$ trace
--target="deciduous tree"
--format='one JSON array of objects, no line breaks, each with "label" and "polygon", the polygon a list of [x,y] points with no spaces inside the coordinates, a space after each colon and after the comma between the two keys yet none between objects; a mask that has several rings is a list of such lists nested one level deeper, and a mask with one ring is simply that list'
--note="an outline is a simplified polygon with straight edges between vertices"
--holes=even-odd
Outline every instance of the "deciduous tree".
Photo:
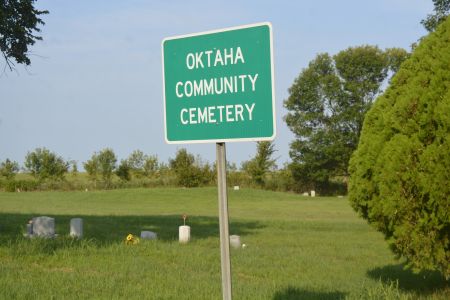
[{"label": "deciduous tree", "polygon": [[37,35],[40,31],[39,25],[43,25],[45,24],[40,17],[41,15],[48,14],[47,10],[40,11],[35,8],[34,5],[35,0],[2,0],[0,3],[0,50],[5,60],[7,66],[12,70],[14,66],[13,58],[18,63],[28,65],[31,63],[29,56],[29,46],[34,45],[37,40],[42,40],[42,37]]},{"label": "deciduous tree", "polygon": [[67,174],[69,167],[69,163],[67,162],[61,157],[45,148],[38,148],[33,151],[28,153],[25,158],[25,166],[28,171],[36,178],[41,181],[49,179],[52,180],[62,180],[66,172]]},{"label": "deciduous tree", "polygon": [[6,161],[0,163],[0,175],[5,177],[6,179],[11,180],[15,177],[16,174],[19,170],[19,164],[16,162],[9,159],[4,160]]},{"label": "deciduous tree", "polygon": [[84,163],[84,168],[88,173],[92,180],[96,181],[98,175],[101,175],[103,181],[106,187],[109,187],[111,183],[113,174],[116,169],[117,158],[116,157],[113,150],[109,148],[105,148],[99,152],[92,155],[91,159]]},{"label": "deciduous tree", "polygon": [[247,172],[255,183],[260,186],[264,186],[265,182],[265,174],[272,169],[276,167],[275,160],[272,156],[276,151],[272,142],[268,141],[264,141],[260,142],[257,142],[257,149],[255,157],[252,159],[243,163],[242,169]]},{"label": "deciduous tree", "polygon": [[202,170],[196,165],[194,155],[188,153],[186,149],[182,148],[183,149],[178,150],[174,159],[170,159],[169,162],[170,167],[175,173],[177,177],[177,181],[179,185],[186,187],[196,187],[202,184]]},{"label": "deciduous tree", "polygon": [[284,103],[289,112],[284,119],[297,138],[291,144],[290,154],[292,161],[290,168],[299,190],[313,188],[325,193],[332,179],[338,177],[346,179],[348,172],[348,162],[351,154],[356,148],[365,114],[376,97],[381,92],[383,85],[390,74],[397,70],[399,66],[408,55],[406,50],[395,48],[383,51],[374,46],[361,46],[346,49],[333,56],[326,53],[320,54],[302,71],[289,90],[289,97]]},{"label": "deciduous tree", "polygon": [[131,176],[130,171],[131,169],[129,165],[127,160],[122,160],[120,164],[115,172],[118,177],[123,181],[129,181],[131,180]]},{"label": "deciduous tree", "polygon": [[434,31],[440,23],[441,23],[446,19],[450,12],[450,0],[432,0],[434,5],[434,12],[433,14],[429,14],[425,19],[421,21],[421,24],[430,32]]}]

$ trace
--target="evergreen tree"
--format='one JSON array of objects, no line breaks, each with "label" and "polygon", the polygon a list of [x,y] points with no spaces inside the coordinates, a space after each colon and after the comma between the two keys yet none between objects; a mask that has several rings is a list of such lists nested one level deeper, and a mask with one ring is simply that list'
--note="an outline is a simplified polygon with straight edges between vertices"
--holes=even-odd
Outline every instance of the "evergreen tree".
[{"label": "evergreen tree", "polygon": [[402,66],[392,81],[391,85],[383,95],[379,97],[366,117],[358,148],[353,155],[350,164],[349,197],[353,208],[385,235],[386,239],[395,253],[406,258],[409,266],[417,270],[438,270],[450,279],[450,101],[450,18],[439,26],[437,30],[422,40],[411,56]]}]

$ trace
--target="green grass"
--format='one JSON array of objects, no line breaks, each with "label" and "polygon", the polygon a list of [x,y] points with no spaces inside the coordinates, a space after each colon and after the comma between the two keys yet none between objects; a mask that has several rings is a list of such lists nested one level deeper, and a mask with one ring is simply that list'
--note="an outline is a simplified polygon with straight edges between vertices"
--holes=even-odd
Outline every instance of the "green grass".
[{"label": "green grass", "polygon": [[[85,192],[0,193],[0,299],[27,298],[90,298],[113,299],[121,298],[156,299],[221,299],[220,261],[217,192],[216,188],[183,189],[179,188],[156,188]],[[450,299],[450,287],[438,273],[415,274],[403,268],[403,263],[395,260],[381,234],[377,233],[353,212],[345,198],[308,198],[292,194],[244,189],[229,192],[230,234],[239,234],[247,249],[231,250],[233,295],[237,299]],[[29,240],[22,237],[26,223],[32,216],[46,215],[56,217],[58,238],[50,240],[33,239]],[[127,246],[122,242],[128,233],[138,234],[142,229],[158,232],[158,241],[141,241],[139,245]],[[191,227],[192,242],[182,246],[176,241],[182,213],[188,214],[187,222]],[[83,217],[85,238],[79,241],[68,238],[69,222],[71,217]]]}]

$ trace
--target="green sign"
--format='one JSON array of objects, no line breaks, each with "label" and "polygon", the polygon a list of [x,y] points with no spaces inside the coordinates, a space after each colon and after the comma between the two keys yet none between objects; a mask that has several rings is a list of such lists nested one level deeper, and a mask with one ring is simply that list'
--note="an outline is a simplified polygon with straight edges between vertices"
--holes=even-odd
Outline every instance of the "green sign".
[{"label": "green sign", "polygon": [[163,78],[165,118],[165,138],[168,143],[187,143],[272,140],[275,136],[275,114],[272,39],[271,23],[260,23],[251,25],[167,38],[162,41],[163,63]]}]

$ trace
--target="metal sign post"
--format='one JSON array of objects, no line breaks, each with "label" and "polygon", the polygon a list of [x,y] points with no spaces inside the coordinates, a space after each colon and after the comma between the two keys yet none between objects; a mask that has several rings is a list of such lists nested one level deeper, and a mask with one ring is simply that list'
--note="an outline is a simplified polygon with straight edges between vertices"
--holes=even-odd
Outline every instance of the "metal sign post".
[{"label": "metal sign post", "polygon": [[217,170],[218,190],[219,214],[221,261],[222,283],[223,300],[232,300],[231,268],[230,259],[229,232],[228,207],[227,191],[226,168],[226,152],[225,143],[216,143]]}]

